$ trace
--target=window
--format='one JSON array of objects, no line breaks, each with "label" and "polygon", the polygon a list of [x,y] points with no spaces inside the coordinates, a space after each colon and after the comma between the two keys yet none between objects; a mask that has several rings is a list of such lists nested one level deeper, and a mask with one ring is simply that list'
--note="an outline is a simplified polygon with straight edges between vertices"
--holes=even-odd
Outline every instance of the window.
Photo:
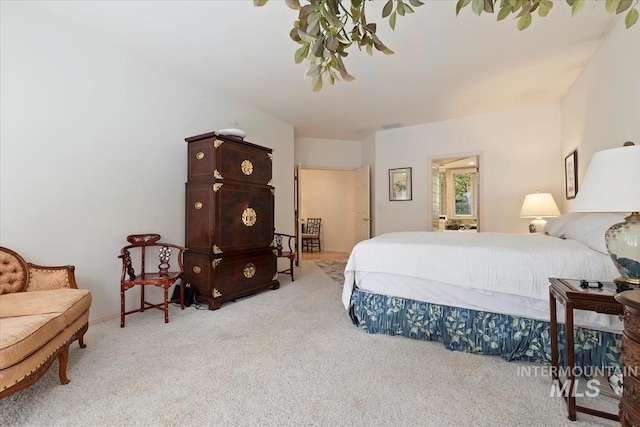
[{"label": "window", "polygon": [[453,178],[455,191],[454,194],[454,212],[455,216],[472,216],[476,214],[476,170],[471,169],[453,171]]}]

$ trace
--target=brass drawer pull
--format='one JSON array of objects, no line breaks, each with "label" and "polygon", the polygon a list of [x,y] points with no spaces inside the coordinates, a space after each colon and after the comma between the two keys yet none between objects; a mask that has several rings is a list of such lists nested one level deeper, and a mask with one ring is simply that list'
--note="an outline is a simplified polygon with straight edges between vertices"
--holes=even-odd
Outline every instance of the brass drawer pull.
[{"label": "brass drawer pull", "polygon": [[257,219],[257,215],[254,209],[250,208],[246,208],[243,212],[242,216],[242,220],[244,224],[244,225],[249,227],[254,225],[255,224]]},{"label": "brass drawer pull", "polygon": [[241,164],[241,169],[244,174],[248,176],[252,174],[253,170],[253,166],[250,160],[244,160]]},{"label": "brass drawer pull", "polygon": [[195,158],[198,160],[202,160],[205,156],[204,152],[200,152],[202,151],[196,153]]},{"label": "brass drawer pull", "polygon": [[195,209],[199,210],[200,209],[203,207],[203,203],[201,202],[196,202],[194,205]]},{"label": "brass drawer pull", "polygon": [[256,269],[254,264],[253,263],[249,263],[247,264],[246,264],[243,270],[243,273],[246,278],[250,278],[254,276],[256,272]]}]

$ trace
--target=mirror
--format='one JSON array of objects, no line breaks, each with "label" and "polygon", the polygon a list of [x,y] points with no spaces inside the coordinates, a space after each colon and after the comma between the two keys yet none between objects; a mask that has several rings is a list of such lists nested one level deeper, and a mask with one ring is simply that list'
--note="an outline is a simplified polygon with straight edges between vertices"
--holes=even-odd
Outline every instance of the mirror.
[{"label": "mirror", "polygon": [[432,160],[432,205],[433,231],[454,231],[477,232],[479,228],[479,156],[471,156],[461,157],[457,156]]}]

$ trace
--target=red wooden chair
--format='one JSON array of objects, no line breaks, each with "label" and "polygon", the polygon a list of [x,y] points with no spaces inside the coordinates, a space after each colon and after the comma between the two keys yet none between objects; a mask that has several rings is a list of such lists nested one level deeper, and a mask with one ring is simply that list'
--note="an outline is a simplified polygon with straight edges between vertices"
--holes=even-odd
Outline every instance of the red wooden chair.
[{"label": "red wooden chair", "polygon": [[[121,249],[121,254],[118,258],[122,259],[121,288],[121,327],[125,327],[125,315],[144,311],[149,308],[157,308],[164,311],[165,324],[169,322],[168,312],[169,302],[168,289],[179,280],[184,280],[184,271],[182,255],[186,248],[173,244],[160,242],[161,235],[157,234],[138,234],[127,236],[127,241],[131,244]],[[135,286],[141,286],[140,308],[128,312],[125,308],[125,292]],[[163,303],[153,304],[145,301],[145,288],[148,285],[164,288],[164,299]],[[159,262],[157,271],[148,273],[145,262],[154,256]],[[174,252],[178,267],[169,272],[171,259]],[[184,309],[184,289],[180,283],[180,299],[181,309]]]},{"label": "red wooden chair", "polygon": [[303,232],[302,234],[303,250],[305,249],[309,252],[313,252],[313,251],[316,246],[320,252],[321,250],[321,242],[320,238],[321,222],[321,218],[308,218]]},{"label": "red wooden chair", "polygon": [[278,272],[278,273],[283,274],[290,274],[293,282],[294,280],[294,261],[296,257],[296,253],[295,249],[296,245],[296,241],[295,236],[281,233],[274,233],[276,245],[275,250],[278,258],[287,258],[289,261],[289,268]]}]

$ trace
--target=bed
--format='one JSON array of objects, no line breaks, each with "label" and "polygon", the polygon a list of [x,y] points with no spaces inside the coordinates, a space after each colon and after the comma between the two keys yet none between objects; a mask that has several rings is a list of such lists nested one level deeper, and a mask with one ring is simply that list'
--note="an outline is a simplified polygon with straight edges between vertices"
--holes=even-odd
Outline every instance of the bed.
[{"label": "bed", "polygon": [[[621,220],[622,216],[615,214],[569,214],[548,221],[545,234],[405,232],[387,233],[359,243],[354,248],[346,265],[342,300],[353,321],[369,333],[380,333],[440,342],[450,349],[474,353],[499,355],[506,360],[521,360],[550,364],[549,303],[549,277],[610,281],[619,275],[604,246],[604,232],[610,225]],[[622,323],[619,317],[577,310],[574,316],[576,344],[576,366],[597,366],[601,368],[619,368]],[[560,349],[564,348],[564,325],[559,325]],[[559,309],[559,319],[563,318],[563,312]],[[561,350],[561,364],[564,358]]]}]

